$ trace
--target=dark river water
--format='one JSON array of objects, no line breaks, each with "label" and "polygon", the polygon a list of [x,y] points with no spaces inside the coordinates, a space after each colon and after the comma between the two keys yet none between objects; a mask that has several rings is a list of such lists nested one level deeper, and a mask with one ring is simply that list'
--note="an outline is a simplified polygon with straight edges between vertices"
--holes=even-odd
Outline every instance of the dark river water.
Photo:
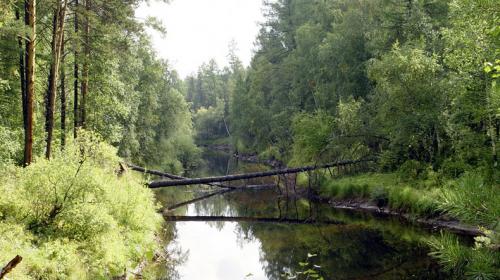
[{"label": "dark river water", "polygon": [[[343,221],[341,225],[321,223],[294,224],[286,223],[216,221],[168,222],[166,226],[171,233],[172,239],[165,246],[171,254],[172,261],[168,268],[170,272],[168,278],[192,280],[218,280],[309,279],[446,279],[438,270],[438,266],[429,258],[424,239],[429,238],[429,233],[394,219],[380,218],[359,212],[335,210],[326,204],[312,203],[305,199],[287,198],[275,189],[260,190],[231,192],[223,195],[218,195],[174,210],[171,215],[206,216],[228,216],[262,218],[284,218],[311,221]],[[238,163],[227,154],[221,153],[205,153],[205,163],[196,175],[218,175],[260,170],[265,167],[254,164]],[[161,204],[167,206],[205,194],[214,189],[197,186],[192,188],[181,187],[158,190],[156,194]],[[249,183],[256,184],[266,183],[258,180]]]}]

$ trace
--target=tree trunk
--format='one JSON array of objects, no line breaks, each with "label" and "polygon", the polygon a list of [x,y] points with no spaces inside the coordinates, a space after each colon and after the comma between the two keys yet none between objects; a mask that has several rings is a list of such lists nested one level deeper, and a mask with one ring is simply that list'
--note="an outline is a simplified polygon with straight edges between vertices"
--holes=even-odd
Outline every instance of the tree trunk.
[{"label": "tree trunk", "polygon": [[85,2],[86,16],[85,14],[84,33],[85,38],[84,47],[84,55],[85,57],[83,61],[82,80],[81,91],[82,95],[81,106],[81,126],[86,129],[86,105],[88,92],[89,72],[90,48],[90,21],[89,16],[91,4],[90,0],[86,0]]},{"label": "tree trunk", "polygon": [[149,183],[149,188],[156,188],[174,186],[186,185],[205,184],[217,182],[237,181],[238,180],[266,177],[283,174],[299,173],[319,169],[327,168],[337,166],[345,166],[351,164],[360,163],[369,161],[373,161],[373,159],[361,159],[359,160],[349,160],[339,161],[323,165],[317,166],[308,166],[302,167],[273,170],[261,172],[257,172],[244,174],[240,174],[221,176],[188,179],[176,180],[164,180],[156,181]]},{"label": "tree trunk", "polygon": [[[151,170],[138,166],[130,164],[125,164],[133,170],[147,174],[149,174],[176,180],[189,179],[189,178],[184,177],[167,173],[165,172],[155,170]],[[218,183],[209,183],[206,185],[217,187],[232,189],[234,189],[237,187],[233,187],[225,185]]]},{"label": "tree trunk", "polygon": [[[78,53],[78,43],[76,38],[74,48],[74,74],[73,72],[74,78],[74,102],[73,115],[74,121],[73,119],[74,126],[73,130],[74,138],[77,139],[77,132],[79,125],[79,119],[78,94],[79,76]],[[78,38],[78,31],[79,27],[78,22],[78,9],[79,1],[75,0],[74,17],[74,27],[75,37]]]},{"label": "tree trunk", "polygon": [[[27,110],[26,103],[26,77],[25,62],[25,58],[26,52],[23,46],[23,41],[22,36],[18,36],[19,58],[19,71],[20,75],[21,91],[22,110],[23,116],[23,129],[26,130],[27,123],[26,108]],[[20,21],[20,13],[19,8],[16,8],[15,13],[16,19]]]},{"label": "tree trunk", "polygon": [[188,221],[193,222],[221,221],[238,222],[246,222],[269,223],[277,223],[300,224],[316,224],[339,225],[344,225],[345,223],[341,221],[335,220],[317,220],[309,218],[307,219],[276,218],[254,217],[246,217],[224,216],[179,216],[164,214],[163,216],[166,221],[179,222],[184,222]]},{"label": "tree trunk", "polygon": [[33,130],[33,109],[35,72],[35,59],[36,51],[35,53],[36,30],[36,0],[25,0],[25,14],[26,12],[25,20],[30,32],[26,46],[27,50],[26,59],[26,125],[25,134],[24,157],[24,165],[26,166],[32,163]]},{"label": "tree trunk", "polygon": [[22,261],[22,257],[18,255],[15,256],[7,265],[0,270],[0,279],[2,279],[13,269]]},{"label": "tree trunk", "polygon": [[[61,117],[60,121],[61,127],[61,150],[65,150],[64,149],[66,142],[66,93],[65,80],[66,76],[65,69],[65,64],[64,43],[61,45],[61,68],[60,66],[61,74],[60,72],[61,78],[60,82],[61,84],[61,91],[60,95],[61,99]],[[64,42],[64,35],[62,37],[62,41]]]},{"label": "tree trunk", "polygon": [[50,160],[54,123],[55,101],[56,99],[57,85],[59,70],[59,65],[61,57],[61,52],[63,41],[63,37],[65,17],[66,8],[67,4],[66,0],[62,2],[58,1],[57,6],[54,12],[53,22],[52,47],[51,54],[52,52],[52,58],[48,80],[48,86],[46,100],[46,121],[45,125],[46,131],[46,158]]}]

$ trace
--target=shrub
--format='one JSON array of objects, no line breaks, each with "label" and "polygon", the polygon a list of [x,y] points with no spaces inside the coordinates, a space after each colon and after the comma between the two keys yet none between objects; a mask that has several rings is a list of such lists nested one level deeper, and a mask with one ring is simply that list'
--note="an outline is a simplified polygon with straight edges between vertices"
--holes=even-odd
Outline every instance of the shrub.
[{"label": "shrub", "polygon": [[398,177],[403,181],[411,181],[419,179],[425,179],[426,172],[428,167],[424,164],[418,161],[414,160],[407,160],[406,162],[401,165],[398,171]]},{"label": "shrub", "polygon": [[64,152],[57,152],[51,160],[38,159],[27,168],[10,167],[9,171],[1,174],[0,191],[9,198],[0,201],[0,262],[5,263],[16,254],[22,255],[25,259],[16,270],[20,279],[81,279],[110,278],[123,273],[125,269],[133,267],[143,259],[151,258],[156,247],[155,236],[161,224],[161,218],[156,212],[154,198],[152,192],[143,186],[140,181],[130,174],[125,174],[119,177],[114,173],[119,161],[113,148],[101,142],[93,135],[82,132],[78,141],[69,144]]},{"label": "shrub", "polygon": [[471,167],[465,163],[459,160],[458,160],[450,158],[445,160],[442,164],[440,169],[440,173],[444,176],[448,178],[457,178],[459,177],[468,170],[470,170]]},{"label": "shrub", "polygon": [[376,203],[378,207],[382,207],[387,206],[389,198],[389,196],[388,192],[386,188],[382,186],[375,186],[371,191],[370,196],[371,200],[375,202]]},{"label": "shrub", "polygon": [[0,166],[15,162],[15,158],[20,155],[22,150],[21,145],[20,136],[22,132],[18,130],[13,132],[12,130],[2,126],[0,126]]}]

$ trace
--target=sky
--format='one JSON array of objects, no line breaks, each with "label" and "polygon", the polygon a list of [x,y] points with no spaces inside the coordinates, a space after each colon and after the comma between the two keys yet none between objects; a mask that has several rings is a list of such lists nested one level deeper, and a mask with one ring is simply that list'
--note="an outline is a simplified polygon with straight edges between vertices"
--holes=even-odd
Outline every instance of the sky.
[{"label": "sky", "polygon": [[214,58],[219,65],[227,65],[227,57],[230,41],[235,40],[237,47],[237,54],[245,65],[249,64],[254,48],[255,39],[259,29],[258,23],[263,21],[262,10],[262,0],[172,0],[170,4],[152,0],[149,4],[142,4],[136,11],[136,18],[143,19],[149,16],[154,16],[161,20],[166,28],[168,34],[164,36],[152,30],[148,31],[152,37],[153,45],[160,57],[168,60],[183,78],[191,73],[195,73],[201,64]]}]

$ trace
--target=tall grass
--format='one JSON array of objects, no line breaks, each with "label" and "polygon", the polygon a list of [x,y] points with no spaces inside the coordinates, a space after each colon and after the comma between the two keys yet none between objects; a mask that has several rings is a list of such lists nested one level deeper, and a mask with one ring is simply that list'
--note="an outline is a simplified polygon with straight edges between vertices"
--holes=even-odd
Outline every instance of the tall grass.
[{"label": "tall grass", "polygon": [[457,180],[449,183],[447,187],[442,189],[437,199],[440,209],[465,222],[476,224],[480,224],[494,228],[498,226],[500,215],[500,186],[496,185],[487,185],[481,176],[470,171]]},{"label": "tall grass", "polygon": [[473,225],[482,225],[487,227],[482,230],[488,234],[484,237],[477,237],[476,246],[472,248],[461,244],[456,236],[446,234],[428,239],[428,244],[431,249],[431,254],[454,279],[488,280],[500,279],[500,253],[498,249],[499,240],[500,198],[499,185],[487,185],[482,177],[476,173],[470,172],[455,180],[449,181],[440,187],[434,184],[431,188],[426,182],[420,181],[411,182],[398,180],[398,174],[367,174],[343,178],[338,180],[332,178],[324,180],[321,190],[323,196],[339,199],[355,199],[370,200],[379,206],[386,206],[399,211],[412,214],[416,217],[427,217],[439,215],[445,215]]},{"label": "tall grass", "polygon": [[326,180],[321,189],[321,195],[338,199],[360,199],[369,200],[375,203],[380,207],[384,206],[388,206],[395,210],[411,213],[423,216],[431,216],[437,214],[440,209],[438,210],[436,198],[438,193],[434,190],[429,190],[425,192],[419,189],[414,188],[399,182],[396,174],[366,174],[356,176],[348,177],[337,180]]}]

